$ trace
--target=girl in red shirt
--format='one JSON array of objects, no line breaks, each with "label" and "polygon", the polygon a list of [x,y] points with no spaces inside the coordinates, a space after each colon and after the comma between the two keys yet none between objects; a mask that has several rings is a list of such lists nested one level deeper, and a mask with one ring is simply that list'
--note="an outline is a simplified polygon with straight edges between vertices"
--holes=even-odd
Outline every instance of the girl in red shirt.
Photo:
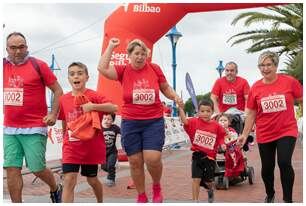
[{"label": "girl in red shirt", "polygon": [[279,61],[278,55],[274,52],[266,51],[259,55],[258,66],[263,78],[254,83],[248,96],[245,126],[242,134],[238,139],[241,146],[245,142],[255,122],[256,126],[256,139],[258,143],[262,166],[262,177],[265,185],[266,195],[265,202],[274,203],[275,192],[274,187],[274,179],[275,157],[277,152],[277,160],[280,171],[284,202],[292,202],[292,191],[294,180],[294,171],[291,162],[296,140],[298,136],[297,124],[294,112],[294,99],[302,105],[302,101],[303,93],[301,84],[297,80],[290,76],[283,74],[276,74]]},{"label": "girl in red shirt", "polygon": [[137,39],[130,42],[127,48],[127,51],[130,63],[126,65],[112,65],[110,62],[113,50],[120,44],[120,40],[116,38],[111,38],[109,44],[102,57],[99,64],[98,69],[100,73],[109,79],[118,81],[122,84],[123,90],[123,97],[121,131],[122,136],[121,141],[123,147],[128,157],[132,177],[138,193],[137,202],[142,203],[149,201],[145,192],[145,182],[144,163],[146,163],[149,172],[152,178],[152,182],[153,196],[152,201],[160,204],[163,200],[160,183],[162,172],[161,152],[164,144],[165,135],[164,128],[163,107],[159,97],[159,90],[168,98],[175,101],[179,104],[183,104],[181,99],[169,85],[162,71],[158,65],[146,61],[149,54],[149,50],[143,42]]}]

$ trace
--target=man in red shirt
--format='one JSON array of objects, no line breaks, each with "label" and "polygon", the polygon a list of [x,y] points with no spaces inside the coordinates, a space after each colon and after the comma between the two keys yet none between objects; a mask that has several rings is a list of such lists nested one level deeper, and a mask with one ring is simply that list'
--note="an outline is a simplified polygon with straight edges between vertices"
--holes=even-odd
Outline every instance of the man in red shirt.
[{"label": "man in red shirt", "polygon": [[242,111],[246,110],[245,109],[245,103],[247,99],[249,90],[250,88],[248,82],[243,78],[237,76],[238,70],[238,65],[234,62],[228,62],[225,67],[225,76],[217,80],[216,81],[211,92],[211,98],[214,104],[214,110],[216,114],[223,112],[232,107],[234,107]]},{"label": "man in red shirt", "polygon": [[[57,185],[54,177],[50,169],[46,168],[46,163],[45,156],[47,140],[47,125],[55,125],[59,106],[58,101],[59,97],[63,92],[54,75],[46,63],[42,61],[29,56],[27,44],[25,36],[17,31],[8,35],[6,49],[8,53],[8,57],[4,59],[3,70],[4,116],[3,144],[4,146],[4,161],[3,166],[6,170],[7,174],[7,182],[8,188],[12,202],[22,202],[22,192],[23,182],[21,172],[24,156],[26,161],[26,165],[33,174],[45,182],[50,188],[50,193],[52,202],[61,202],[61,185]],[[51,112],[47,115],[47,108],[45,90],[46,85],[53,93],[53,103]]]}]

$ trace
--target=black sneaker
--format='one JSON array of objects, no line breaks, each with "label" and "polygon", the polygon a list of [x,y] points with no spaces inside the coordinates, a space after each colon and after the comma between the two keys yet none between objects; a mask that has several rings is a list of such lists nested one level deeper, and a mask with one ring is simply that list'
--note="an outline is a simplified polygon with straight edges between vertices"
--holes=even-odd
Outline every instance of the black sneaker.
[{"label": "black sneaker", "polygon": [[213,189],[211,189],[207,191],[208,195],[208,201],[209,203],[213,203],[214,201],[214,193]]},{"label": "black sneaker", "polygon": [[274,203],[275,196],[273,193],[273,196],[266,196],[265,201],[263,202],[268,203]]},{"label": "black sneaker", "polygon": [[50,196],[52,203],[61,203],[62,201],[62,191],[63,189],[61,184],[58,184],[57,189],[55,192],[50,192]]}]

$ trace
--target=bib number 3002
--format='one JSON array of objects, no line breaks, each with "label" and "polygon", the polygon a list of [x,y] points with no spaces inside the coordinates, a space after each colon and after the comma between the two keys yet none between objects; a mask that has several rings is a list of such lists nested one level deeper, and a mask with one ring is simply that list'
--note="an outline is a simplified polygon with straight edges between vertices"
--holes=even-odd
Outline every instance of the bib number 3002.
[{"label": "bib number 3002", "polygon": [[287,110],[286,103],[285,95],[274,95],[276,96],[271,96],[265,97],[261,99],[261,104],[263,112],[264,113],[269,113],[276,112],[280,111]]},{"label": "bib number 3002", "polygon": [[216,136],[217,135],[213,134],[203,131],[197,130],[195,134],[195,137],[193,142],[194,144],[213,151],[216,140]]},{"label": "bib number 3002", "polygon": [[23,88],[4,88],[4,97],[3,95],[4,101],[4,105],[19,106],[23,106]]},{"label": "bib number 3002", "polygon": [[133,90],[133,104],[138,104],[147,105],[154,104],[155,102],[155,93],[154,89],[141,89],[139,90]]}]

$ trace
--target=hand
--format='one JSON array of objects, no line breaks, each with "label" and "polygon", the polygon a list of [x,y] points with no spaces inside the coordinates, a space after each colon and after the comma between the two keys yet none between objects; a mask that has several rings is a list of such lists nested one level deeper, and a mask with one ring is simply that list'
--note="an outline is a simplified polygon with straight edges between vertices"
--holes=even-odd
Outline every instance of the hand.
[{"label": "hand", "polygon": [[240,147],[240,148],[243,147],[243,146],[245,143],[247,139],[247,136],[241,135],[240,135],[237,140],[237,141],[236,145]]},{"label": "hand", "polygon": [[211,120],[212,119],[216,120],[219,114],[220,113],[216,113],[216,112],[211,116]]},{"label": "hand", "polygon": [[82,108],[82,109],[84,113],[89,112],[94,110],[93,106],[94,104],[90,102],[87,103],[79,106]]},{"label": "hand", "polygon": [[51,113],[47,115],[43,118],[43,122],[49,126],[53,126],[56,122],[57,116],[56,114]]},{"label": "hand", "polygon": [[176,102],[177,106],[177,107],[182,108],[184,108],[184,104],[182,99],[178,96],[176,96],[174,100]]},{"label": "hand", "polygon": [[120,43],[120,39],[116,38],[111,38],[109,41],[109,46],[113,47],[113,48],[117,47]]},{"label": "hand", "polygon": [[226,151],[226,146],[227,145],[223,144],[222,143],[221,148],[223,151]]}]

